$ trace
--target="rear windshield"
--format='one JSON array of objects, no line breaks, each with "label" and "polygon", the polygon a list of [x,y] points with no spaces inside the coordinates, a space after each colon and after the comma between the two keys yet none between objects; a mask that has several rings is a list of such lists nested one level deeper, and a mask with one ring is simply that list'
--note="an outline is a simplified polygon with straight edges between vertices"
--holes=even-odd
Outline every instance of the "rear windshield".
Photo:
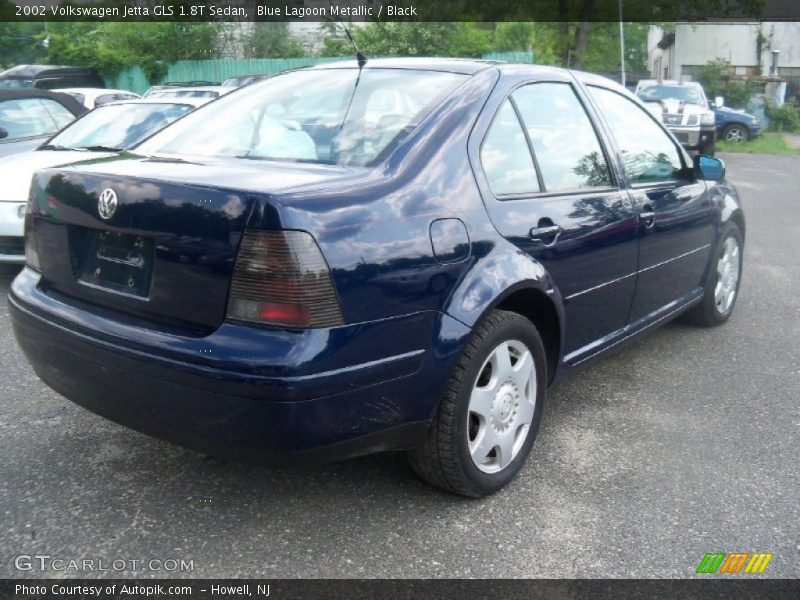
[{"label": "rear windshield", "polygon": [[442,72],[393,69],[341,69],[295,71],[248,86],[205,107],[155,136],[138,149],[144,154],[232,157],[259,160],[282,160],[362,166],[378,161],[413,129],[433,107],[465,80],[466,75]]}]

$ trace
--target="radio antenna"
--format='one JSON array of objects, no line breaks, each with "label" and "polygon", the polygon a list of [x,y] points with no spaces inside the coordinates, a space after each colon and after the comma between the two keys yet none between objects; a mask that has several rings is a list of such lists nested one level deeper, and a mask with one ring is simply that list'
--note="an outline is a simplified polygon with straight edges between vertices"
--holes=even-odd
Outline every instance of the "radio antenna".
[{"label": "radio antenna", "polygon": [[367,62],[367,58],[364,53],[361,52],[358,47],[348,28],[344,23],[340,16],[339,18],[339,22],[346,34],[349,41],[355,50],[356,52],[356,56],[359,69],[361,69],[365,66]]}]

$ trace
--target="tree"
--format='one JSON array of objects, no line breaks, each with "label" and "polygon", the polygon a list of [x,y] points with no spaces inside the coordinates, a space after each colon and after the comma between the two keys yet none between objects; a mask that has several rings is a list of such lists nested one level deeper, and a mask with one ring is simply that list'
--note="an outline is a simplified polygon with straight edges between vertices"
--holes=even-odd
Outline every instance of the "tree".
[{"label": "tree", "polygon": [[96,68],[106,76],[113,76],[126,67],[137,65],[141,67],[150,81],[158,81],[165,75],[169,63],[179,60],[191,60],[215,58],[218,23],[190,22],[139,22],[134,26],[121,22],[63,22],[50,25],[50,41],[45,61],[54,64],[83,65]]},{"label": "tree", "polygon": [[45,37],[43,23],[25,22],[18,23],[4,22],[0,21],[0,69],[6,68],[19,64],[35,64],[43,61],[47,53],[43,41]]},{"label": "tree", "polygon": [[287,22],[259,22],[254,24],[254,29],[252,35],[244,40],[244,53],[246,58],[265,58],[280,57],[285,58],[306,56],[304,46],[290,33]]},{"label": "tree", "polygon": [[[359,48],[368,56],[453,56],[478,57],[493,49],[492,34],[493,25],[461,22],[390,22],[382,21],[351,28],[351,33]],[[322,53],[327,56],[338,56],[352,54],[353,50],[348,40],[339,34],[334,23],[323,26],[328,35]]]}]

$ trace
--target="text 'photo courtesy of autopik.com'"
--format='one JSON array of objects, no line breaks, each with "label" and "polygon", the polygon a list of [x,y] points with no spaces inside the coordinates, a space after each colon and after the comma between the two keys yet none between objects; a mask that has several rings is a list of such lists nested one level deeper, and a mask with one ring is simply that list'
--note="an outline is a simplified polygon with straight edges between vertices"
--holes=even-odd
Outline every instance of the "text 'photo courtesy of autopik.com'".
[{"label": "text 'photo courtesy of autopik.com'", "polygon": [[0,598],[18,600],[503,598],[800,598],[800,312],[800,4],[792,0],[0,0]]}]

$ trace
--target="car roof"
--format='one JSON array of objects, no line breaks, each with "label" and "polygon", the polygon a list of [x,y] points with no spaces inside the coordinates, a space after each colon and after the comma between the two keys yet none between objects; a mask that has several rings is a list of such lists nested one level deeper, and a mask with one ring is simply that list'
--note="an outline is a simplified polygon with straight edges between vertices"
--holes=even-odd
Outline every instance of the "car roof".
[{"label": "car roof", "polygon": [[638,81],[639,87],[647,87],[659,85],[674,86],[697,87],[702,87],[700,83],[695,81],[662,80],[648,79]]},{"label": "car roof", "polygon": [[[409,58],[368,58],[365,69],[376,68],[385,68],[444,71],[467,74],[473,74],[497,64],[502,64],[494,61],[454,58],[442,58],[434,57],[430,58],[416,57]],[[309,68],[321,70],[344,68],[358,68],[358,62],[354,59],[323,63]]]},{"label": "car roof", "polygon": [[84,93],[82,94],[97,93],[98,95],[107,94],[122,93],[139,95],[128,90],[103,88],[89,87],[77,87],[75,88],[59,88],[57,92],[74,93]]},{"label": "car roof", "polygon": [[31,79],[43,74],[61,74],[65,75],[72,74],[96,73],[96,70],[90,67],[79,67],[71,66],[49,65],[33,64],[31,65],[18,65],[0,73],[0,78],[8,78]]},{"label": "car roof", "polygon": [[[411,58],[388,58],[368,59],[364,68],[387,69],[400,69],[442,71],[471,75],[492,68],[498,69],[502,74],[517,75],[527,75],[533,78],[545,76],[549,74],[565,74],[570,73],[582,81],[606,85],[610,87],[623,87],[608,78],[588,73],[543,65],[490,60],[434,57],[413,57]],[[342,60],[313,66],[309,69],[358,68],[357,61]]]},{"label": "car roof", "polygon": [[176,105],[186,105],[196,107],[202,106],[211,100],[208,98],[185,97],[175,98],[157,98],[150,97],[146,98],[143,98],[117,101],[108,103],[101,106],[123,105],[134,104],[134,105],[145,104]]},{"label": "car roof", "polygon": [[158,88],[152,91],[164,92],[167,93],[187,91],[216,91],[218,92],[222,90],[222,86],[169,86],[162,88]]},{"label": "car roof", "polygon": [[48,98],[56,101],[63,105],[74,114],[78,115],[87,111],[85,106],[70,95],[36,88],[0,88],[0,101],[24,99],[29,98]]}]

